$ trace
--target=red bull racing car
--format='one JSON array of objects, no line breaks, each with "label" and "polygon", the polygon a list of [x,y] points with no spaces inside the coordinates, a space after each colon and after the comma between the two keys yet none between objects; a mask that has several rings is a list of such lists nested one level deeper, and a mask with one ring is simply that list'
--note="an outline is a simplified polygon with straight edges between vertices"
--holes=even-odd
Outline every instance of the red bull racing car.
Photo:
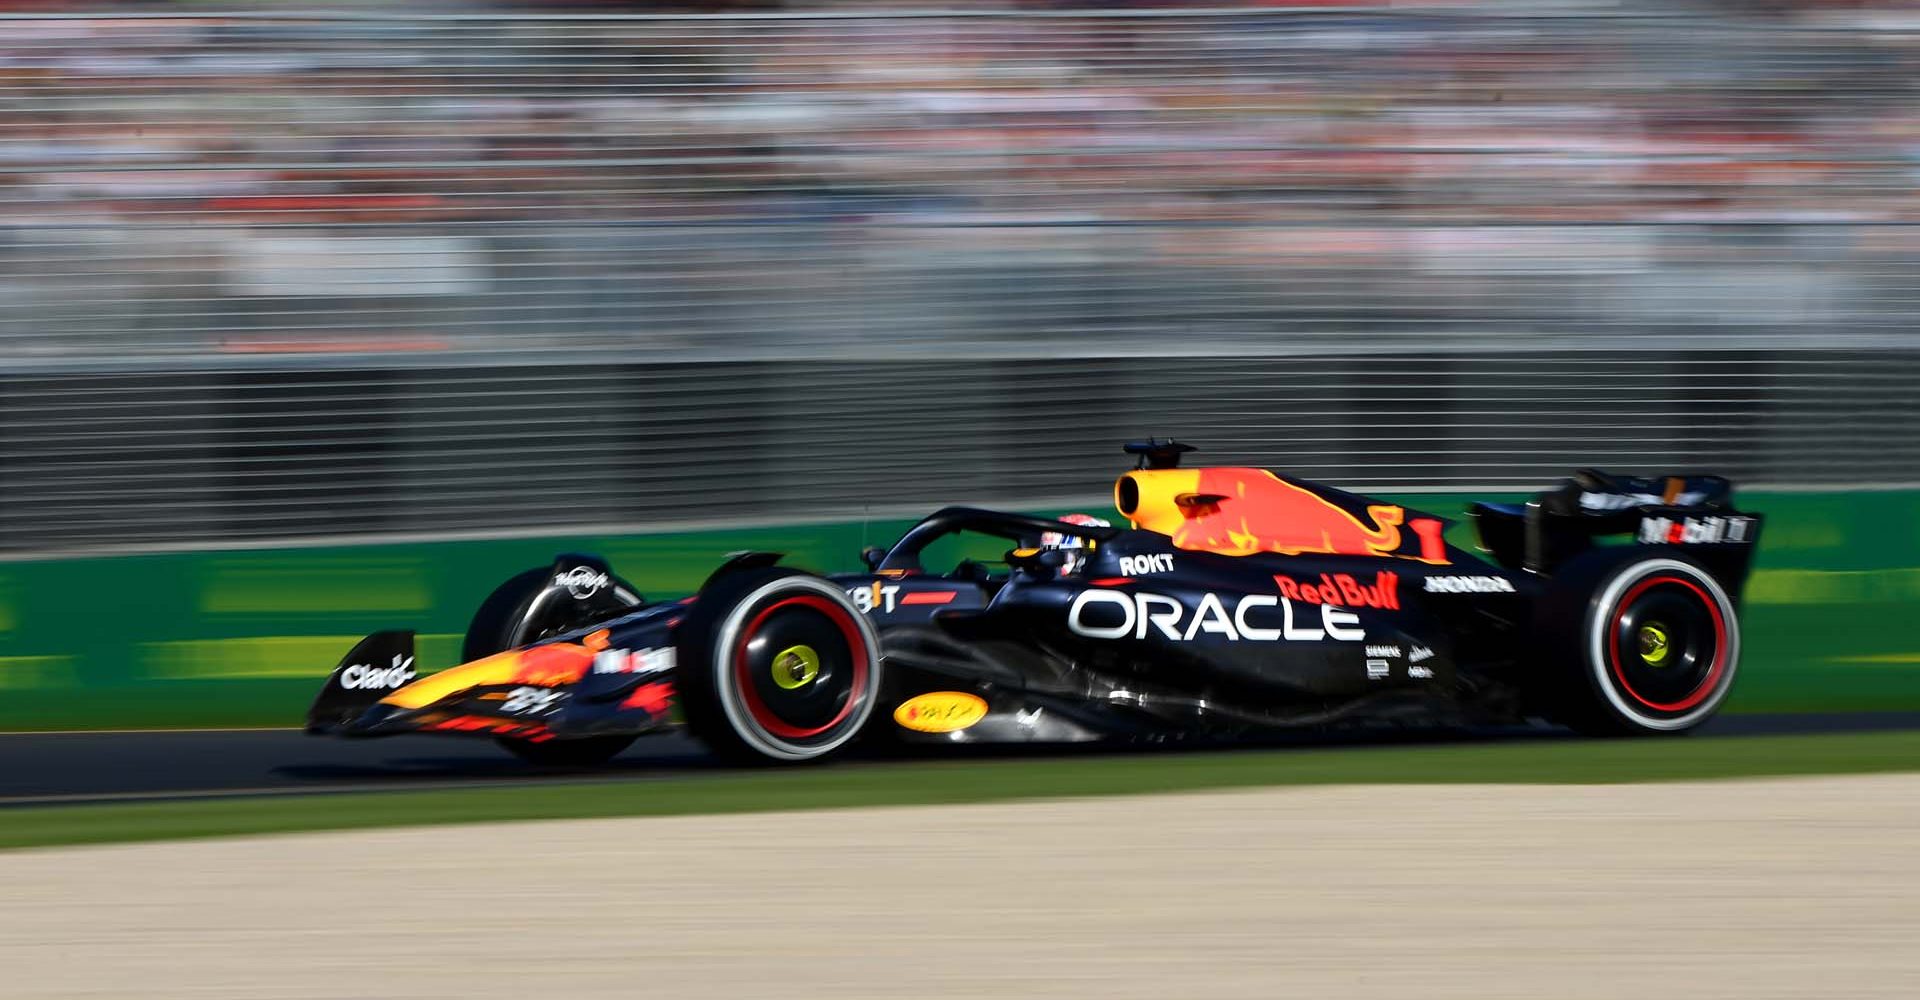
[{"label": "red bull racing car", "polygon": [[[1448,542],[1444,518],[1256,468],[1180,466],[1188,445],[1154,441],[1127,445],[1139,464],[1118,478],[1113,497],[1124,527],[1083,515],[1057,519],[963,507],[940,509],[885,548],[868,548],[862,573],[823,576],[780,565],[778,553],[734,554],[687,599],[648,602],[595,556],[569,555],[506,581],[480,607],[465,638],[465,663],[424,677],[414,671],[411,632],[380,632],[360,642],[331,674],[307,715],[309,732],[351,738],[427,732],[488,736],[533,762],[582,765],[608,759],[641,735],[683,725],[722,757],[758,763],[824,759],[863,738],[967,743],[1232,738],[1345,723],[1500,724],[1536,719],[1609,734],[1681,732],[1706,721],[1729,692],[1739,661],[1738,606],[1763,517],[1735,509],[1729,482],[1713,475],[1621,478],[1586,470],[1521,504],[1475,503],[1468,509],[1484,558]],[[992,541],[1004,560],[927,566],[929,548],[956,535]]]}]

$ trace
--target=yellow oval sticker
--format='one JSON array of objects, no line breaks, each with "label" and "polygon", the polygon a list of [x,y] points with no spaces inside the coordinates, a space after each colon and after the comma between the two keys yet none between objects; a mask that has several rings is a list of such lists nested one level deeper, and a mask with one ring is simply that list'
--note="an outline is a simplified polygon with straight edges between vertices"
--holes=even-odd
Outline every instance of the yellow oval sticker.
[{"label": "yellow oval sticker", "polygon": [[902,703],[894,712],[894,721],[905,729],[930,733],[943,733],[963,730],[977,724],[987,714],[988,706],[985,700],[972,694],[960,692],[931,692],[914,697]]}]

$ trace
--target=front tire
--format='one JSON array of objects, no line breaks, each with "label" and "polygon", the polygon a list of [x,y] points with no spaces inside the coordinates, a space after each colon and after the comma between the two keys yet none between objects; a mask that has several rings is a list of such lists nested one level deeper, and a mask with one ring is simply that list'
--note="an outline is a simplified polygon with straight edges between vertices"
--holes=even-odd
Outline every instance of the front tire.
[{"label": "front tire", "polygon": [[515,575],[496,588],[477,609],[464,636],[462,659],[463,663],[531,643],[614,615],[641,602],[638,594],[623,580],[612,578],[609,585],[583,600],[574,597],[563,589],[551,585],[555,571],[550,568],[534,568]]},{"label": "front tire", "polygon": [[857,738],[876,706],[882,679],[878,635],[839,586],[795,570],[771,568],[727,575],[707,587],[679,629],[680,670],[676,687],[692,733],[723,759],[738,763],[798,763],[825,759]]},{"label": "front tire", "polygon": [[1681,556],[1663,555],[1622,561],[1587,575],[1577,602],[1563,592],[1562,603],[1576,605],[1579,613],[1559,616],[1567,626],[1578,620],[1566,653],[1578,672],[1563,685],[1563,720],[1581,731],[1598,735],[1678,733],[1690,730],[1709,720],[1729,692],[1737,672],[1740,648],[1737,609],[1724,588],[1700,564]]}]

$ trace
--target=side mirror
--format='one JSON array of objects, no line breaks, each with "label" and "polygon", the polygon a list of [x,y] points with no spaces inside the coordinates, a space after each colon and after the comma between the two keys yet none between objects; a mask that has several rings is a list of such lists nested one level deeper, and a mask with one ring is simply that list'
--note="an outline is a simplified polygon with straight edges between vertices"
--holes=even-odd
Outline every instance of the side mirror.
[{"label": "side mirror", "polygon": [[868,546],[861,551],[860,556],[863,562],[869,570],[877,570],[888,553],[886,549],[876,546]]}]

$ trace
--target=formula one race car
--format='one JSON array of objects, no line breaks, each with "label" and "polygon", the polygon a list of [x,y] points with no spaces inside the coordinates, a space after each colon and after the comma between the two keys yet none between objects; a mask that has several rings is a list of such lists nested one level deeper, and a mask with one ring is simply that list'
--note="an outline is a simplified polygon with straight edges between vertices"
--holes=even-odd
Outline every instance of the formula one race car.
[{"label": "formula one race car", "polygon": [[[778,553],[735,553],[690,598],[648,603],[598,558],[572,555],[509,579],[479,609],[465,638],[465,664],[416,678],[411,632],[378,632],[356,646],[330,676],[307,716],[310,733],[357,737],[424,732],[488,735],[533,762],[580,765],[609,759],[638,736],[682,723],[723,758],[788,763],[823,758],[862,738],[960,743],[1231,738],[1340,723],[1496,724],[1540,718],[1597,734],[1676,732],[1700,725],[1727,695],[1739,660],[1738,604],[1763,518],[1734,509],[1730,483],[1712,475],[1625,479],[1587,470],[1522,504],[1474,503],[1469,512],[1489,562],[1447,542],[1445,519],[1255,468],[1180,468],[1186,444],[1152,441],[1127,445],[1139,465],[1118,478],[1113,499],[1128,529],[1079,514],[1059,520],[963,507],[940,509],[886,548],[865,550],[866,572],[823,577],[780,565]],[[957,535],[1007,548],[1003,564],[963,560],[940,572],[922,558]]]}]

